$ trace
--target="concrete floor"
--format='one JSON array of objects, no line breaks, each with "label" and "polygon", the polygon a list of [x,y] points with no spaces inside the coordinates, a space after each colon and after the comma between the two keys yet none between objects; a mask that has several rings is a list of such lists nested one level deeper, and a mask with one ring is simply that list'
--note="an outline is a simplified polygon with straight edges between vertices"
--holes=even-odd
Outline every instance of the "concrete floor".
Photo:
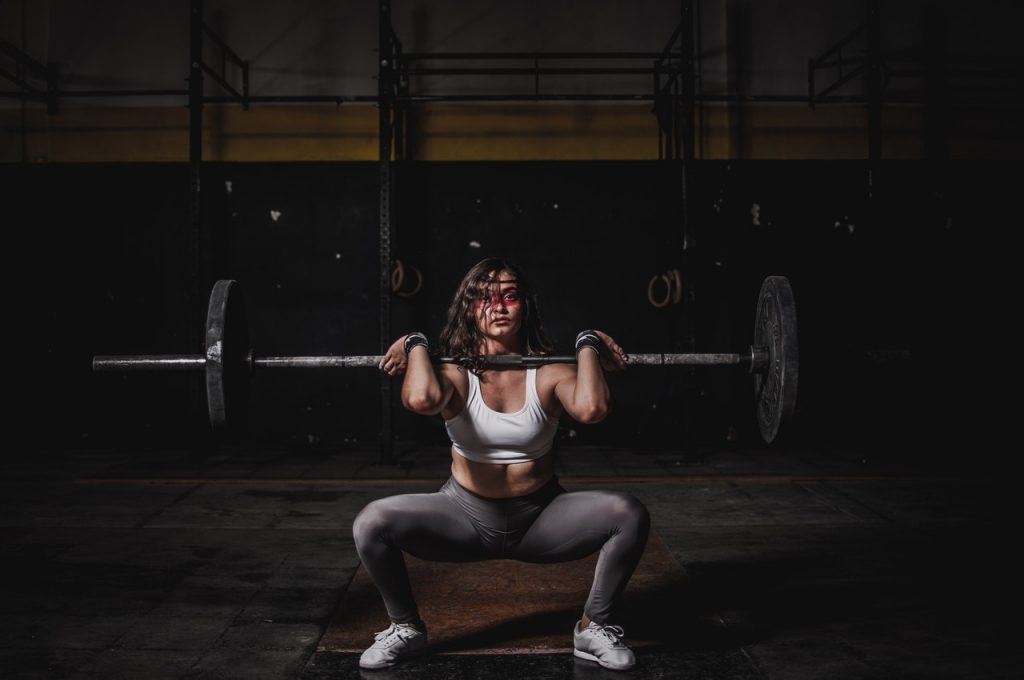
[{"label": "concrete floor", "polygon": [[[0,468],[0,542],[6,575],[0,587],[0,678],[439,678],[579,678],[624,677],[570,656],[568,629],[566,654],[485,656],[435,655],[387,671],[360,672],[356,655],[317,652],[318,641],[359,564],[350,535],[353,517],[368,501],[392,494],[436,490],[448,474],[447,451],[438,448],[405,453],[394,467],[374,465],[375,453],[232,453],[191,465],[185,453],[67,453],[5,463]],[[649,507],[654,528],[689,574],[688,595],[678,606],[678,646],[642,653],[631,676],[649,678],[1021,678],[1024,654],[1018,642],[1020,600],[1016,548],[1016,489],[1012,478],[974,462],[943,470],[879,462],[857,453],[790,450],[713,452],[698,466],[664,453],[644,456],[614,450],[573,448],[558,454],[558,473],[567,489],[613,488],[631,491]]]}]

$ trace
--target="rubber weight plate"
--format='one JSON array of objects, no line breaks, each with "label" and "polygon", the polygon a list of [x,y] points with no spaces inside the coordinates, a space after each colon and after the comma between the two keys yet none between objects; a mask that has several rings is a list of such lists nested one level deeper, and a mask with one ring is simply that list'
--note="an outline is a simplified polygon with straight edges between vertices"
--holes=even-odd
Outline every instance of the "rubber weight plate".
[{"label": "rubber weight plate", "polygon": [[795,413],[796,406],[798,375],[798,361],[797,318],[794,297],[787,278],[780,276],[770,276],[765,279],[760,290],[755,317],[754,346],[767,346],[769,353],[769,363],[766,370],[754,373],[757,422],[763,439],[769,444],[776,438],[780,425]]},{"label": "rubber weight plate", "polygon": [[243,431],[248,408],[249,375],[251,371],[252,361],[249,351],[249,344],[246,315],[239,286],[235,280],[218,280],[212,288],[208,308],[206,332],[206,389],[210,424],[215,433],[224,436],[233,436]]}]

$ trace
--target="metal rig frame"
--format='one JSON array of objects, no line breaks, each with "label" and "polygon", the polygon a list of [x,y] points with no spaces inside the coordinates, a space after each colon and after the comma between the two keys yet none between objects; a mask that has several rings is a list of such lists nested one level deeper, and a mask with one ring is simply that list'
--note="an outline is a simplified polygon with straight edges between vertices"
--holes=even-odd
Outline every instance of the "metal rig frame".
[{"label": "metal rig frame", "polygon": [[[408,126],[410,104],[429,102],[651,101],[658,124],[658,160],[684,160],[681,164],[683,269],[686,273],[689,221],[686,196],[688,161],[695,160],[695,105],[697,101],[694,44],[694,0],[680,0],[681,20],[665,46],[660,52],[465,52],[405,53],[392,24],[390,0],[378,0],[379,16],[378,90],[380,155],[380,348],[384,352],[391,341],[390,314],[391,288],[390,281],[393,203],[395,199],[393,161],[409,159]],[[533,91],[516,94],[410,94],[410,82],[414,77],[433,75],[474,76],[533,76]],[[651,76],[651,91],[586,94],[540,92],[541,75],[601,76],[623,74]],[[390,377],[381,376],[381,414],[380,463],[389,465],[394,461]],[[691,281],[684,281],[683,317],[686,321],[682,351],[691,353],[695,345],[692,308],[694,299]],[[682,441],[688,444],[692,427],[693,380],[687,380]],[[628,62],[635,65],[568,67],[557,64],[568,60],[591,62]],[[517,66],[465,66],[465,62],[516,62]],[[437,67],[430,62],[444,63]]]},{"label": "metal rig frame", "polygon": [[[205,310],[204,292],[213,281],[208,229],[204,228],[201,215],[202,133],[203,106],[207,103],[238,103],[244,110],[257,103],[375,103],[379,108],[379,264],[380,348],[383,353],[390,343],[391,286],[390,280],[394,201],[394,161],[409,159],[409,110],[413,103],[449,101],[651,101],[658,125],[658,160],[679,161],[682,209],[683,272],[688,271],[690,233],[687,168],[695,159],[695,112],[700,102],[806,102],[810,107],[829,102],[866,102],[869,113],[869,187],[873,165],[881,159],[881,109],[890,75],[921,75],[915,71],[900,72],[889,69],[889,61],[899,61],[899,55],[881,54],[879,0],[865,0],[865,22],[820,56],[808,60],[808,95],[704,95],[700,90],[699,19],[700,0],[680,0],[680,22],[660,52],[589,52],[405,53],[392,25],[390,0],[379,0],[377,96],[325,95],[299,96],[277,95],[252,96],[249,91],[249,62],[236,54],[203,20],[203,0],[190,0],[190,63],[187,89],[111,90],[60,90],[58,64],[44,65],[1,38],[0,52],[14,62],[14,74],[0,68],[0,76],[18,86],[19,92],[0,92],[1,97],[46,102],[48,114],[59,114],[59,100],[66,97],[188,96],[189,115],[190,220],[188,234],[190,306],[198,329]],[[418,75],[533,75],[533,93],[457,95],[410,93],[410,80]],[[650,75],[653,88],[644,92],[585,94],[541,93],[541,75],[601,76],[615,74]],[[384,376],[380,382],[382,418],[380,445],[380,463],[393,464],[392,393],[390,379]],[[223,56],[241,69],[241,90],[203,60],[204,40],[208,39],[219,47]],[[686,320],[682,351],[691,353],[696,345],[692,310],[694,299],[692,281],[685,281],[682,313]],[[860,75],[865,79],[867,96],[835,96],[833,92]],[[556,63],[568,60],[630,62],[631,66],[563,67]],[[818,70],[837,68],[837,79],[819,92],[815,81]],[[687,389],[682,441],[689,440],[692,393]],[[458,63],[472,61],[518,62],[519,66],[467,67]],[[866,44],[863,53],[851,57],[842,52],[862,36]],[[229,94],[213,96],[205,95],[206,75]],[[189,330],[191,345],[202,346],[204,339],[196,330]],[[933,57],[946,66],[944,53]],[[44,89],[30,81],[45,81]],[[442,62],[446,66],[431,66],[430,62]],[[197,406],[202,394],[196,389]]]}]

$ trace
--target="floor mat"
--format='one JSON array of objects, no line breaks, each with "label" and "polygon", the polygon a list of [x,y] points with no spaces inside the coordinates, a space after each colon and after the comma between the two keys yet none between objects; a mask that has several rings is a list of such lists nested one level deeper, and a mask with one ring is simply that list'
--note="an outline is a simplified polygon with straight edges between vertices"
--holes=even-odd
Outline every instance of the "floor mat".
[{"label": "floor mat", "polygon": [[[566,653],[571,650],[573,626],[581,615],[590,588],[599,551],[586,558],[557,564],[534,564],[509,560],[493,560],[470,563],[429,562],[404,554],[421,616],[428,626],[431,653],[474,654]],[[678,636],[679,626],[666,625],[678,619],[687,575],[652,526],[643,555],[610,622],[624,627],[626,644],[634,648],[665,646],[673,628]],[[374,634],[390,625],[382,600],[366,570],[360,565],[317,649],[322,652],[360,652],[372,643]]]}]

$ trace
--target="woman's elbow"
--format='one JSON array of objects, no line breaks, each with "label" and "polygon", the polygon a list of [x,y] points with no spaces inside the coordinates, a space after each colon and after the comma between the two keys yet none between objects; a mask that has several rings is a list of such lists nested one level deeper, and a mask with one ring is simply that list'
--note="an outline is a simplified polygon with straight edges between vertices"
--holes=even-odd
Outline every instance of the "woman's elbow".
[{"label": "woman's elbow", "polygon": [[585,408],[580,412],[578,420],[584,424],[595,424],[604,420],[610,412],[611,408],[609,404],[596,404]]},{"label": "woman's elbow", "polygon": [[427,395],[418,395],[403,398],[403,403],[404,407],[413,412],[422,415],[431,415],[436,406],[433,400]]}]

